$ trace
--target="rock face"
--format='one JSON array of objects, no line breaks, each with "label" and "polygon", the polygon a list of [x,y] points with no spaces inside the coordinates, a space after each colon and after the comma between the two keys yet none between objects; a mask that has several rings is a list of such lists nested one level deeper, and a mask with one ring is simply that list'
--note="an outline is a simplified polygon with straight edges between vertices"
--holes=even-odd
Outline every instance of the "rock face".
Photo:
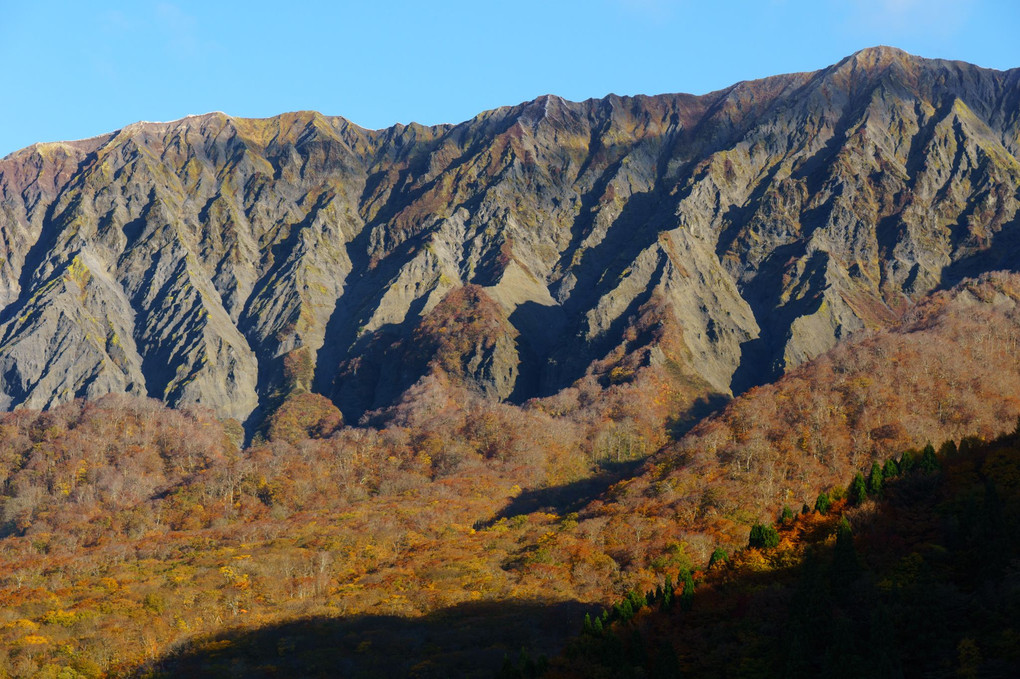
[{"label": "rock face", "polygon": [[825,70],[744,83],[705,96],[669,95],[568,102],[553,96],[487,112],[457,126],[401,126],[370,132],[341,119],[303,111],[258,121],[211,114],[163,124],[141,123],[86,141],[31,146],[0,161],[0,407],[47,407],[75,397],[125,392],[155,396],[174,406],[199,403],[242,421],[252,421],[290,392],[318,391],[339,405],[348,421],[389,402],[426,371],[444,371],[494,397],[519,399],[555,391],[582,376],[632,329],[637,311],[653,302],[678,321],[689,367],[722,394],[765,382],[859,330],[886,326],[930,291],[983,271],[1014,266],[1020,251],[1020,70],[996,72],[961,63],[920,59],[891,48],[866,49]]}]

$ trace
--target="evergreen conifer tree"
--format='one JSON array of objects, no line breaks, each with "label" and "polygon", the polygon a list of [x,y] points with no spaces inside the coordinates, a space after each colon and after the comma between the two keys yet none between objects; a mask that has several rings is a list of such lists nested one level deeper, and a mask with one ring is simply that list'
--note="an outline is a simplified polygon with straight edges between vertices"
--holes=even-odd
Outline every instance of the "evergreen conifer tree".
[{"label": "evergreen conifer tree", "polygon": [[680,596],[680,605],[682,610],[689,611],[693,605],[695,587],[692,575],[689,570],[684,569],[679,576],[683,584],[683,589]]},{"label": "evergreen conifer tree", "polygon": [[626,599],[630,602],[632,610],[635,614],[643,608],[647,606],[647,601],[645,597],[633,590],[630,590],[626,596]]},{"label": "evergreen conifer tree", "polygon": [[941,467],[937,457],[933,446],[930,443],[924,448],[918,467],[923,473],[932,473],[936,471]]},{"label": "evergreen conifer tree", "polygon": [[916,451],[908,449],[902,453],[899,463],[900,474],[908,474],[916,467],[917,459],[917,455]]},{"label": "evergreen conifer tree", "polygon": [[876,461],[872,465],[868,479],[867,490],[869,496],[876,498],[880,497],[882,493],[884,481],[884,474],[881,466]]},{"label": "evergreen conifer tree", "polygon": [[778,546],[780,540],[778,532],[774,527],[761,524],[756,524],[752,526],[749,536],[748,546],[763,549],[772,548]]},{"label": "evergreen conifer tree", "polygon": [[848,497],[852,505],[859,505],[867,499],[867,486],[862,473],[857,472],[852,481],[848,492]]},{"label": "evergreen conifer tree", "polygon": [[660,604],[661,610],[667,611],[671,609],[674,601],[674,587],[671,576],[667,576],[666,580],[663,587],[663,595]]}]

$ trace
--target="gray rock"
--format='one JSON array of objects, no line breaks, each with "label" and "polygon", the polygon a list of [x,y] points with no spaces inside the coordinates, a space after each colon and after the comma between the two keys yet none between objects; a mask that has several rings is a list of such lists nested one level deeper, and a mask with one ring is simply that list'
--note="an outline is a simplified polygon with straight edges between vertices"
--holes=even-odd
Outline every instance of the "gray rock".
[{"label": "gray rock", "polygon": [[[316,390],[337,401],[348,421],[391,403],[421,376],[439,369],[494,398],[517,400],[555,391],[582,377],[634,332],[637,313],[653,304],[675,318],[688,370],[720,393],[737,392],[775,377],[857,331],[888,326],[929,292],[983,271],[1015,267],[1020,248],[1017,211],[1020,206],[1020,71],[990,71],[962,63],[920,59],[890,48],[867,49],[819,72],[772,77],[702,96],[615,97],[576,103],[551,96],[487,112],[459,125],[363,130],[343,119],[306,111],[258,121],[211,114],[163,124],[137,123],[115,133],[79,142],[36,145],[0,160],[0,407],[45,407],[77,397],[116,392],[148,394],[175,406],[202,403],[223,415],[252,422],[293,391]],[[489,323],[466,344],[423,343],[437,352],[464,351],[457,361],[411,351],[444,299],[465,286],[478,286]],[[625,347],[664,362],[663,351],[628,340]]]}]

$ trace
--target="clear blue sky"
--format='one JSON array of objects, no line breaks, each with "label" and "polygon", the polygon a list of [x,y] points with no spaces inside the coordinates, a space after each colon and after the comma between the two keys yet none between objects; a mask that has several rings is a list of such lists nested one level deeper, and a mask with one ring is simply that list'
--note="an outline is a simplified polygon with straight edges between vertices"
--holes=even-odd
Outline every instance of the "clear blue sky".
[{"label": "clear blue sky", "polygon": [[922,56],[958,59],[1001,70],[1020,66],[1020,2],[1013,0],[749,0],[745,2],[698,0],[522,0],[327,2],[231,2],[176,0],[86,1],[0,0],[0,58],[4,98],[0,111],[0,156],[35,142],[82,138],[114,130],[137,120],[169,120],[218,109],[236,116],[264,117],[291,110],[314,109],[375,129],[399,122],[460,122],[483,110],[554,93],[576,101],[616,93],[710,92],[741,80],[824,67],[861,48],[885,43]]}]

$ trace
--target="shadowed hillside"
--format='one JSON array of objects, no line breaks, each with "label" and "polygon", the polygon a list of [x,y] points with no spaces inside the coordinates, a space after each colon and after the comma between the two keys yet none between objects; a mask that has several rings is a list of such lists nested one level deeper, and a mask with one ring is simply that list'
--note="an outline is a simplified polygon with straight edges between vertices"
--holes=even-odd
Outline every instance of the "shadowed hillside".
[{"label": "shadowed hillside", "polygon": [[173,654],[126,676],[136,677],[273,677],[277,676],[374,678],[389,677],[443,678],[452,676],[492,679],[507,656],[517,657],[523,647],[549,656],[559,652],[565,634],[584,613],[585,608],[577,603],[561,604],[546,601],[541,603],[511,602],[464,604],[419,618],[369,616],[344,619],[313,618],[253,631],[240,629],[181,647]]},{"label": "shadowed hillside", "polygon": [[778,522],[751,533],[750,546],[731,556],[717,552],[712,564],[685,581],[683,573],[658,588],[638,597],[636,607],[617,605],[577,626],[581,632],[545,673],[518,661],[498,675],[501,679],[533,677],[590,678],[695,676],[700,677],[1014,677],[1020,669],[1016,616],[1020,606],[1020,551],[1015,537],[1020,527],[1020,438],[1014,433],[987,443],[975,437],[924,450],[903,451],[835,489],[819,495],[814,507],[787,508]]}]

